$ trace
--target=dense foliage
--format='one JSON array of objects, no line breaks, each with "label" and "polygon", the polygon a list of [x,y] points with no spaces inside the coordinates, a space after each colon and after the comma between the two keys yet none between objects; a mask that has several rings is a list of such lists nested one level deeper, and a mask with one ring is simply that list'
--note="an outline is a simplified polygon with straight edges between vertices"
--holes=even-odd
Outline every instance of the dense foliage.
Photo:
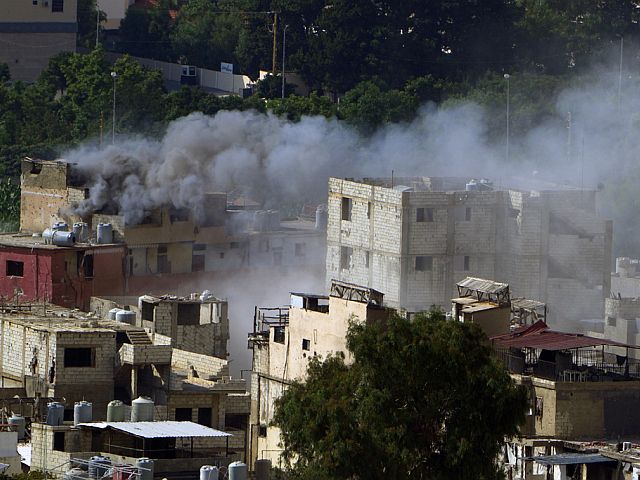
[{"label": "dense foliage", "polygon": [[431,312],[410,322],[396,316],[386,324],[352,325],[348,335],[348,347],[354,358],[353,364],[347,366],[341,356],[331,356],[323,362],[317,359],[310,361],[307,381],[292,384],[277,402],[274,424],[281,427],[286,459],[295,460],[293,473],[302,478],[356,479],[420,478],[439,479],[464,478],[491,479],[501,477],[495,460],[504,437],[514,435],[524,418],[527,396],[525,389],[515,385],[504,368],[492,355],[483,334],[477,326],[445,321],[440,312]]}]

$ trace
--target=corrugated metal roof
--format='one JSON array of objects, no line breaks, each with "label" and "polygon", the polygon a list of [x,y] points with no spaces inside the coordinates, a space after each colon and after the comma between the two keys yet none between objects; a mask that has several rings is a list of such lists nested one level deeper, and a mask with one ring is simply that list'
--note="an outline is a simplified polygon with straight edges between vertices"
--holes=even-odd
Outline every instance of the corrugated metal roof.
[{"label": "corrugated metal roof", "polygon": [[519,308],[529,309],[533,309],[545,306],[545,303],[539,301],[523,298],[512,298],[511,301],[512,307]]},{"label": "corrugated metal roof", "polygon": [[489,280],[472,277],[468,277],[463,280],[457,283],[457,287],[462,287],[486,293],[499,293],[509,288],[508,284],[496,282]]},{"label": "corrugated metal roof", "polygon": [[566,465],[587,464],[609,462],[615,462],[616,460],[606,457],[600,454],[570,453],[561,453],[561,454],[531,457],[535,462],[544,465]]},{"label": "corrugated metal roof", "polygon": [[104,429],[109,428],[125,432],[132,435],[144,438],[168,438],[201,437],[229,437],[233,435],[231,434],[188,421],[159,421],[155,422],[104,422],[82,423],[78,425],[84,427]]},{"label": "corrugated metal roof", "polygon": [[575,333],[569,333],[553,331],[543,321],[539,321],[530,326],[521,328],[511,333],[498,335],[491,337],[492,341],[499,346],[503,347],[522,348],[532,348],[550,350],[554,351],[604,345],[637,348],[632,346],[610,340],[593,337]]}]

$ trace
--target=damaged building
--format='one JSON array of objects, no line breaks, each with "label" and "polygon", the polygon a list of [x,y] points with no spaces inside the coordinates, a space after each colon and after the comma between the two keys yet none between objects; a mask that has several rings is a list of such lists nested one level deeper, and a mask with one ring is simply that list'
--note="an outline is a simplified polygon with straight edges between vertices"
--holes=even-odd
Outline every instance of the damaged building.
[{"label": "damaged building", "polygon": [[328,285],[333,278],[366,286],[385,292],[385,301],[391,306],[412,312],[427,309],[433,305],[445,307],[453,296],[457,281],[468,276],[488,278],[507,283],[522,296],[539,300],[547,305],[551,322],[574,322],[601,312],[610,287],[612,224],[599,217],[596,208],[596,192],[583,190],[529,190],[496,188],[488,181],[477,182],[466,179],[417,177],[412,178],[349,180],[330,178],[329,185],[326,276]]},{"label": "damaged building", "polygon": [[277,211],[258,210],[232,202],[226,193],[214,192],[204,194],[199,212],[170,205],[159,206],[148,210],[140,221],[129,223],[115,205],[109,205],[98,211],[86,210],[86,202],[90,197],[90,190],[85,179],[74,165],[62,160],[50,161],[27,159],[22,162],[20,232],[24,234],[41,234],[55,224],[83,225],[88,243],[94,244],[106,241],[125,246],[125,257],[123,265],[125,280],[125,295],[137,295],[151,291],[174,291],[187,281],[194,283],[210,281],[216,274],[264,268],[283,271],[302,268],[322,276],[325,260],[325,210],[319,210],[318,221],[304,217],[283,220]]},{"label": "damaged building", "polygon": [[271,424],[274,412],[274,403],[291,381],[304,379],[309,361],[316,356],[324,358],[329,354],[343,352],[348,363],[350,355],[346,347],[346,334],[350,321],[365,322],[374,322],[388,317],[389,313],[382,305],[384,295],[372,289],[336,281],[331,284],[330,296],[299,293],[291,293],[289,307],[257,308],[254,320],[254,331],[249,334],[249,347],[253,352],[251,389],[250,462],[252,466],[256,460],[270,460],[273,465],[281,465],[280,430]]}]

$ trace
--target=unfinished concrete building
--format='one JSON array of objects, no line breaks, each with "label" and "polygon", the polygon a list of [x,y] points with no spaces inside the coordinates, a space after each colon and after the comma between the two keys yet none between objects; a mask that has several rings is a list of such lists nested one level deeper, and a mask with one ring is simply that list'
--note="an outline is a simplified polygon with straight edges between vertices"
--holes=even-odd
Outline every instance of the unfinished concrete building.
[{"label": "unfinished concrete building", "polygon": [[[605,299],[605,311],[604,320],[598,323],[592,322],[591,329],[586,332],[590,336],[609,339],[628,345],[636,347],[640,346],[640,299],[636,298],[614,297]],[[640,359],[640,351],[635,348],[628,349],[624,348],[618,348],[616,353],[623,355],[628,355],[632,358],[636,359]]]},{"label": "unfinished concrete building", "polygon": [[331,178],[329,182],[327,245],[327,284],[336,279],[368,286],[384,293],[388,305],[418,312],[434,305],[445,307],[453,296],[457,281],[468,276],[489,278],[509,284],[519,295],[540,300],[549,306],[549,320],[556,322],[572,322],[601,312],[610,287],[612,224],[597,216],[595,191],[563,190],[528,191],[512,189],[496,189],[488,182],[467,182],[462,179],[422,177],[355,181]]},{"label": "unfinished concrete building", "polygon": [[250,429],[251,453],[250,464],[259,459],[270,459],[274,465],[279,465],[281,460],[280,430],[271,424],[274,412],[274,403],[291,381],[304,379],[309,361],[316,356],[326,358],[328,354],[345,353],[347,362],[351,359],[346,347],[346,334],[350,321],[371,322],[387,318],[389,311],[382,307],[383,295],[375,290],[341,282],[332,282],[330,296],[292,293],[290,307],[270,308],[256,308],[254,331],[249,334],[249,346],[253,351],[251,391],[251,424]]}]

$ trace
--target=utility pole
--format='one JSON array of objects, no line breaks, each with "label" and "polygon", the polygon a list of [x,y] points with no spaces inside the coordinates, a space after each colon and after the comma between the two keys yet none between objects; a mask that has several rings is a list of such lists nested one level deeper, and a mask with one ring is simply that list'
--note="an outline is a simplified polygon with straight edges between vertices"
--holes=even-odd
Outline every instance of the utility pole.
[{"label": "utility pole", "polygon": [[286,32],[288,25],[285,25],[283,29],[283,42],[282,63],[282,87],[281,98],[284,99],[285,97],[285,64],[286,42]]},{"label": "utility pole", "polygon": [[621,35],[620,42],[620,58],[619,67],[618,90],[618,98],[617,107],[619,111],[621,108],[621,101],[622,81],[623,59],[624,36],[623,38]]},{"label": "utility pole", "polygon": [[506,95],[506,160],[509,164],[510,156],[510,75],[505,72],[504,77],[506,81],[507,90]]},{"label": "utility pole", "polygon": [[98,1],[96,0],[96,34],[95,47],[97,48],[99,44],[99,34],[100,16],[100,12],[98,4]]},{"label": "utility pole", "polygon": [[272,75],[276,75],[277,61],[277,34],[278,16],[277,12],[273,12],[274,16],[273,25],[273,35],[272,58]]},{"label": "utility pole", "polygon": [[113,79],[113,100],[112,123],[112,144],[115,144],[115,137],[116,115],[116,83],[117,73],[114,71],[111,72],[111,76]]}]

